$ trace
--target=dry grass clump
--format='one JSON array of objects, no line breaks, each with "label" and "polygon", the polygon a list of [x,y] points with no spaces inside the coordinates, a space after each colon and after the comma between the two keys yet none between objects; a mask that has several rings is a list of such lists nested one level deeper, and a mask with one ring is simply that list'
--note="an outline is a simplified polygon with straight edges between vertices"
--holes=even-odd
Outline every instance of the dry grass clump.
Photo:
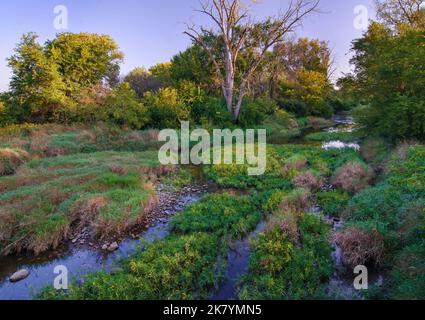
[{"label": "dry grass clump", "polygon": [[311,198],[311,192],[307,189],[300,188],[292,191],[292,192],[283,195],[276,209],[273,210],[273,214],[269,219],[267,225],[267,231],[270,232],[274,230],[277,225],[288,237],[294,243],[296,243],[299,236],[298,229],[298,222],[300,218],[304,213],[308,207],[310,207],[312,203]]},{"label": "dry grass clump", "polygon": [[303,173],[302,173],[293,179],[292,182],[295,187],[300,188],[308,189],[312,191],[317,191],[324,185],[323,179],[319,178],[321,177],[316,177],[312,172],[308,171]]},{"label": "dry grass clump", "polygon": [[308,160],[304,157],[302,156],[296,155],[286,160],[282,169],[280,173],[282,177],[291,179],[295,177],[299,174],[299,172],[306,169],[308,164]]},{"label": "dry grass clump", "polygon": [[18,167],[29,160],[30,156],[26,151],[19,149],[2,148],[0,151],[0,176],[12,174],[16,171]]},{"label": "dry grass clump", "polygon": [[360,265],[375,264],[373,265],[378,266],[382,263],[384,256],[384,241],[382,236],[376,231],[369,231],[361,230],[355,227],[351,227],[335,234],[334,239],[335,243],[342,247],[344,263],[349,266],[354,267]]},{"label": "dry grass clump", "polygon": [[374,176],[373,170],[368,166],[364,164],[354,161],[349,162],[337,170],[332,180],[332,184],[341,189],[352,194],[355,194],[371,185],[373,180]]},{"label": "dry grass clump", "polygon": [[290,193],[284,196],[278,206],[278,211],[283,212],[299,212],[297,213],[303,212],[309,207],[310,207],[312,203],[311,198],[311,193],[308,189],[299,188],[301,189],[296,189]]},{"label": "dry grass clump", "polygon": [[265,231],[267,233],[273,232],[277,226],[284,232],[288,240],[295,244],[298,242],[299,237],[298,222],[301,215],[299,212],[287,211],[280,208],[275,211],[273,215],[268,219]]}]

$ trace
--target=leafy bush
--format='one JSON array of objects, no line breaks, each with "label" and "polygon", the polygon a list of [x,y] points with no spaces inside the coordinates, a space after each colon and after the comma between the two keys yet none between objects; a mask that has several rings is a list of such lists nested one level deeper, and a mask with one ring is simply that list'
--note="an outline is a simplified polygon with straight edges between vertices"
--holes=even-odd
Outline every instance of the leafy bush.
[{"label": "leafy bush", "polygon": [[148,123],[149,117],[147,108],[137,100],[137,95],[130,87],[128,83],[124,83],[120,85],[106,98],[105,105],[110,121],[123,127],[135,129],[140,129]]},{"label": "leafy bush", "polygon": [[321,192],[317,194],[317,200],[319,205],[323,211],[324,214],[328,216],[339,217],[341,216],[344,210],[349,203],[350,197],[347,193],[343,193],[338,191],[333,191],[329,192]]},{"label": "leafy bush", "polygon": [[262,124],[266,116],[271,115],[278,109],[276,102],[268,97],[262,97],[255,99],[246,99],[242,107],[241,114],[239,119],[239,123],[242,127],[247,128]]},{"label": "leafy bush", "polygon": [[329,234],[329,228],[313,215],[301,215],[297,223],[300,231],[296,242],[291,241],[291,237],[288,233],[284,220],[280,225],[277,220],[275,226],[270,230],[262,234],[253,242],[249,273],[242,278],[239,298],[243,300],[248,299],[273,300],[286,299],[302,299],[318,297],[323,295],[324,283],[331,274],[332,266],[330,257],[331,249],[327,238]]},{"label": "leafy bush", "polygon": [[164,88],[155,93],[151,92],[147,92],[144,97],[144,102],[150,112],[151,120],[150,126],[160,129],[165,128],[180,128],[180,121],[185,121],[189,120],[190,114],[189,108],[183,104],[179,97],[179,94],[177,90],[173,88]]},{"label": "leafy bush", "polygon": [[283,109],[290,113],[294,114],[298,117],[303,117],[307,116],[308,112],[308,108],[306,104],[296,99],[292,99],[288,100],[283,100],[279,101],[279,106]]}]

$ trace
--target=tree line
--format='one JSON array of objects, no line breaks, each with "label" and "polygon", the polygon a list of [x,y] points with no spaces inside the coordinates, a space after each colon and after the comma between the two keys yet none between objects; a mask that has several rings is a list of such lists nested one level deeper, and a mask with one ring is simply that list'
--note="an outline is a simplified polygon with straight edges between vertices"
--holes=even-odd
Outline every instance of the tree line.
[{"label": "tree line", "polygon": [[331,80],[333,71],[333,55],[328,43],[318,39],[296,38],[294,33],[306,17],[318,11],[320,1],[300,0],[292,2],[282,14],[259,21],[251,16],[250,6],[239,0],[210,0],[201,2],[199,12],[211,19],[212,27],[187,25],[186,33],[193,42],[186,50],[175,55],[169,62],[157,64],[149,69],[137,68],[120,78],[120,66],[125,56],[110,36],[86,33],[62,33],[43,44],[38,43],[36,33],[25,34],[17,45],[14,53],[8,60],[12,73],[9,91],[0,95],[0,124],[27,122],[107,122],[138,129],[149,127],[178,127],[180,120],[190,120],[198,124],[222,126],[232,125],[247,126],[257,125],[280,109],[294,114],[299,117],[308,116],[330,117],[334,113],[353,109],[362,127],[370,134],[382,135],[391,139],[424,139],[425,107],[424,102],[424,12],[422,0],[376,0],[378,19],[372,22],[362,38],[354,40],[352,44],[354,73],[345,75],[334,84]]}]

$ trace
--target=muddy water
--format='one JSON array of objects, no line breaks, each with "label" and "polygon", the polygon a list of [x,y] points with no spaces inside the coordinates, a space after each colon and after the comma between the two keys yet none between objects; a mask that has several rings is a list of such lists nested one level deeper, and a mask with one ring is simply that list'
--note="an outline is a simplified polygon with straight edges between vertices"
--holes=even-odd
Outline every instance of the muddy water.
[{"label": "muddy water", "polygon": [[[0,258],[0,300],[25,300],[30,299],[44,287],[53,285],[55,277],[54,270],[56,266],[62,265],[67,267],[69,279],[79,279],[88,274],[99,270],[112,271],[118,267],[120,260],[142,248],[141,240],[127,239],[120,243],[120,247],[117,251],[107,254],[98,250],[88,247],[74,247],[64,246],[59,250],[42,255],[36,258],[20,257],[12,257]],[[156,240],[165,238],[168,233],[170,218],[160,219],[139,236],[146,242],[152,242]],[[206,193],[194,192],[180,197],[176,202],[174,208],[166,212],[169,217],[183,210],[189,205],[198,202]],[[30,271],[30,275],[25,279],[17,283],[13,283],[9,282],[8,277],[19,269],[26,269]]]}]

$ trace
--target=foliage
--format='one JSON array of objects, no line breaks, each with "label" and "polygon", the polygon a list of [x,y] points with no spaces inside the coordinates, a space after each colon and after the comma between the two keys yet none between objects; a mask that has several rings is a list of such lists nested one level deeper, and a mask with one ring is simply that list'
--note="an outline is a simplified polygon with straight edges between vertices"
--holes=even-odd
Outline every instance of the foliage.
[{"label": "foliage", "polygon": [[297,241],[293,243],[289,238],[284,224],[280,225],[277,223],[270,231],[260,234],[259,238],[252,243],[252,253],[249,272],[241,281],[240,299],[261,299],[268,300],[317,298],[323,294],[323,284],[331,274],[332,265],[330,258],[331,249],[327,239],[329,232],[328,227],[320,222],[317,218],[310,215],[302,215],[297,223],[300,231]]},{"label": "foliage", "polygon": [[60,292],[51,288],[46,288],[38,297],[39,299],[100,300],[156,300],[160,299],[185,300],[208,298],[209,291],[215,284],[215,268],[219,245],[219,238],[203,233],[195,233],[186,236],[170,237],[162,241],[158,241],[147,247],[145,251],[140,252],[123,262],[125,269],[112,275],[104,272],[100,272],[87,276],[82,287],[74,283],[67,292]]},{"label": "foliage", "polygon": [[125,76],[124,81],[130,84],[130,86],[136,93],[139,98],[143,98],[144,94],[149,91],[156,91],[163,87],[164,85],[162,81],[153,75],[148,71],[142,67],[134,68],[130,73]]},{"label": "foliage", "polygon": [[47,122],[51,121],[64,122],[70,122],[78,97],[83,89],[88,89],[100,84],[105,80],[111,79],[113,73],[119,72],[119,67],[122,57],[115,42],[108,36],[102,36],[95,34],[82,33],[78,34],[66,33],[58,34],[56,38],[47,42],[44,46],[37,43],[37,34],[29,33],[24,35],[15,49],[14,55],[7,59],[12,70],[12,77],[10,85],[11,102],[13,106],[14,117],[20,121]]},{"label": "foliage", "polygon": [[255,228],[260,221],[261,215],[256,209],[253,202],[248,197],[236,198],[230,195],[216,195],[208,198],[208,200],[190,208],[183,214],[177,216],[173,219],[172,226],[174,233],[181,234],[200,232],[205,232],[214,233],[220,236],[224,236],[229,235],[233,238],[242,237]]},{"label": "foliage", "polygon": [[105,108],[108,114],[109,120],[113,123],[120,125],[126,128],[137,129],[143,128],[149,121],[148,109],[143,104],[137,100],[137,96],[128,83],[123,83],[113,90],[107,97],[105,103]]},{"label": "foliage", "polygon": [[335,217],[340,217],[348,204],[350,197],[347,193],[336,191],[331,191],[329,192],[321,192],[317,194],[317,198],[318,204],[323,211],[324,215]]},{"label": "foliage", "polygon": [[69,102],[65,93],[66,86],[61,76],[58,66],[49,59],[45,52],[45,48],[41,45],[37,43],[37,35],[33,33],[29,33],[22,36],[21,41],[15,49],[14,55],[8,59],[9,66],[12,70],[12,76],[10,86],[13,104],[19,109],[15,111],[18,119],[22,121],[32,120],[41,122],[50,121],[58,118],[57,112]]},{"label": "foliage", "polygon": [[147,107],[150,113],[152,121],[151,121],[150,125],[156,128],[180,128],[180,121],[189,120],[190,112],[189,108],[182,102],[176,89],[172,88],[159,89],[157,93],[147,92],[144,97],[144,103]]},{"label": "foliage", "polygon": [[[383,182],[375,187],[366,189],[357,195],[350,202],[346,214],[348,221],[347,226],[348,230],[355,230],[369,236],[365,238],[365,247],[372,248],[375,240],[380,238],[384,245],[384,259],[380,258],[381,262],[391,267],[389,282],[386,287],[389,297],[399,299],[420,299],[424,297],[423,256],[425,221],[425,204],[423,188],[425,177],[423,173],[424,145],[401,145],[393,153],[387,167],[387,177]],[[369,235],[374,235],[373,240]]]},{"label": "foliage", "polygon": [[394,33],[384,25],[377,23],[372,23],[364,37],[355,41],[353,49],[356,53],[352,61],[356,66],[357,77],[363,92],[370,99],[370,105],[357,110],[357,119],[367,133],[383,136],[392,140],[407,139],[414,139],[423,140],[425,136],[425,108],[423,103],[424,70],[421,57],[425,56],[424,35],[423,29],[405,28]]},{"label": "foliage", "polygon": [[62,33],[57,35],[55,39],[46,42],[45,49],[47,57],[51,63],[56,65],[66,88],[66,95],[72,97],[79,92],[80,88],[86,88],[100,83],[104,80],[110,80],[115,76],[114,73],[119,72],[119,65],[122,61],[123,55],[119,50],[118,46],[111,36],[86,33]]},{"label": "foliage", "polygon": [[356,134],[349,132],[318,132],[316,133],[309,134],[304,137],[308,140],[313,141],[323,141],[327,142],[336,140],[344,142],[350,142],[356,139]]},{"label": "foliage", "polygon": [[200,86],[204,90],[215,93],[217,85],[214,80],[214,73],[207,53],[198,45],[192,45],[183,52],[181,52],[173,57],[171,61],[171,75],[173,82],[177,82],[184,80],[192,82]]}]

